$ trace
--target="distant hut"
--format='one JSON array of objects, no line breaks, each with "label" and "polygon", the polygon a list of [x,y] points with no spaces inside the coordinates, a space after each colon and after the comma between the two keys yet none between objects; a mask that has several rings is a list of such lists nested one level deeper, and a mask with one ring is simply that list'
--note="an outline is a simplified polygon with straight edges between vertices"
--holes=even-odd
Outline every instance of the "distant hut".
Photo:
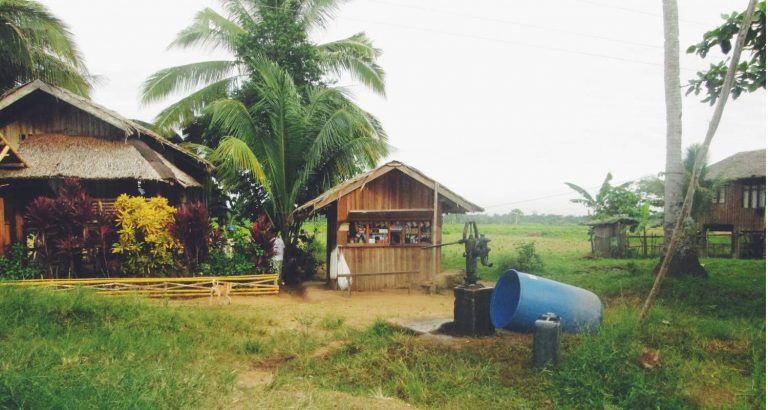
[{"label": "distant hut", "polygon": [[341,184],[303,205],[296,211],[306,215],[318,213],[327,215],[327,252],[328,281],[335,283],[339,258],[343,257],[348,265],[352,279],[352,290],[372,290],[407,286],[432,280],[439,271],[441,263],[440,248],[433,246],[441,244],[442,214],[450,213],[482,212],[482,208],[461,197],[414,168],[397,161],[393,161]]},{"label": "distant hut", "polygon": [[10,243],[24,240],[23,213],[28,203],[37,196],[54,196],[64,177],[78,177],[86,191],[104,207],[111,208],[117,196],[123,193],[149,196],[162,195],[174,204],[193,199],[203,199],[203,188],[213,167],[210,163],[184,150],[142,126],[67,90],[36,80],[9,91],[0,97],[0,255]]},{"label": "distant hut", "polygon": [[712,206],[700,219],[701,230],[705,233],[715,231],[731,233],[731,257],[754,257],[759,258],[765,255],[766,149],[738,153],[707,167],[706,177],[710,180],[726,183],[713,194]]},{"label": "distant hut", "polygon": [[609,257],[614,258],[631,256],[629,254],[628,232],[638,226],[639,222],[637,219],[624,216],[618,216],[605,219],[593,221],[586,223],[589,229],[593,257]]}]

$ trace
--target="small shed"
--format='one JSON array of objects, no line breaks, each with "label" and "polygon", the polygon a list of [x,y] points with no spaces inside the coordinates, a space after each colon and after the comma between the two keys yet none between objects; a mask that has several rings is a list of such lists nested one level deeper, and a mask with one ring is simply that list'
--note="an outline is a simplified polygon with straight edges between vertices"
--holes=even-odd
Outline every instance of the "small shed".
[{"label": "small shed", "polygon": [[342,257],[349,267],[353,290],[371,290],[408,286],[433,280],[440,269],[441,262],[440,249],[441,240],[442,214],[450,213],[482,212],[483,208],[470,202],[414,168],[397,161],[392,161],[343,183],[298,208],[296,212],[305,215],[319,213],[327,216],[327,280],[334,285],[337,273],[337,261]]},{"label": "small shed", "polygon": [[173,204],[196,199],[204,199],[204,187],[213,168],[210,163],[170,142],[161,136],[142,126],[67,90],[36,80],[13,89],[0,96],[0,256],[9,244],[24,240],[23,213],[30,201],[39,196],[54,196],[63,179],[69,177],[79,178],[84,189],[104,208],[110,209],[118,195],[123,194],[152,196],[159,195],[166,197]]},{"label": "small shed", "polygon": [[624,257],[628,256],[629,248],[627,233],[628,230],[634,229],[639,223],[638,219],[624,216],[617,216],[609,218],[589,222],[585,224],[590,227],[589,231],[592,249],[592,255],[595,257],[607,257],[611,258]]}]

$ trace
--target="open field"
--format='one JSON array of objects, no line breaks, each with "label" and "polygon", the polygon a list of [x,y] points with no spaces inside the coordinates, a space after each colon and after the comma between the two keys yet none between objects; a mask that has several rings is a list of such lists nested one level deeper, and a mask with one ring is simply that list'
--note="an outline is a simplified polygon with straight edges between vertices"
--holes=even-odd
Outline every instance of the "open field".
[{"label": "open field", "polygon": [[[410,294],[403,290],[346,294],[311,287],[300,293],[260,297],[235,297],[232,305],[210,305],[208,299],[161,301],[130,297],[108,298],[81,291],[65,294],[0,288],[0,407],[55,408],[199,407],[210,408],[472,408],[765,408],[765,260],[704,259],[710,279],[668,278],[645,330],[634,329],[639,304],[651,285],[654,260],[597,260],[586,258],[589,247],[584,226],[480,225],[480,230],[491,238],[493,268],[483,268],[482,279],[491,283],[505,267],[515,266],[516,243],[533,241],[543,263],[541,275],[594,290],[606,305],[604,325],[596,335],[569,335],[564,338],[564,361],[560,369],[537,372],[530,369],[531,335],[505,335],[479,339],[460,338],[449,341],[416,337],[393,330],[379,319],[452,314],[452,298],[448,291],[438,295]],[[461,246],[444,247],[444,270],[462,269]],[[649,370],[639,365],[639,358],[645,349],[659,353],[659,365]],[[458,238],[462,226],[449,225],[444,228],[445,242]]]}]

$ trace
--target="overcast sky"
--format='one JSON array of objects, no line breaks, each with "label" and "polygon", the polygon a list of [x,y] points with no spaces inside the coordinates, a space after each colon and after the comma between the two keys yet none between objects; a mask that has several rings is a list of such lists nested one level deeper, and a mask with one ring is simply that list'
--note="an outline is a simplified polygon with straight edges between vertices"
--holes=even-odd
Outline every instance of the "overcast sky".
[{"label": "overcast sky", "polygon": [[[663,83],[663,39],[661,1],[559,0],[546,1],[356,0],[343,5],[334,23],[323,33],[315,33],[313,41],[326,42],[365,31],[384,52],[380,62],[387,72],[387,98],[378,97],[344,79],[338,84],[351,87],[359,103],[382,120],[396,151],[390,156],[415,167],[492,213],[505,213],[514,208],[541,213],[584,214],[585,209],[568,201],[575,196],[563,183],[569,181],[595,191],[609,170],[618,183],[657,173],[664,168],[665,126]],[[70,26],[93,74],[103,77],[93,96],[95,101],[128,117],[150,121],[164,105],[140,106],[138,92],[141,82],[154,71],[170,66],[220,57],[205,51],[165,50],[178,32],[190,23],[195,12],[206,7],[220,8],[216,0],[41,0]],[[766,95],[762,91],[729,102],[711,149],[710,163],[740,151],[765,148]],[[745,9],[747,0],[679,0],[681,49],[700,41],[702,34],[720,23],[720,13]],[[693,95],[684,98],[683,146],[702,141],[713,109]],[[709,63],[685,53],[681,57],[683,85]]]}]

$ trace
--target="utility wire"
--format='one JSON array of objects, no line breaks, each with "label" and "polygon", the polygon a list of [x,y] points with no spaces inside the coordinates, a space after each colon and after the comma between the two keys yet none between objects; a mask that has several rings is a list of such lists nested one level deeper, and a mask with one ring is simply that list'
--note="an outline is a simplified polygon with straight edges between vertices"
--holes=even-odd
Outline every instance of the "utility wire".
[{"label": "utility wire", "polygon": [[659,45],[629,41],[589,34],[560,29],[549,26],[545,26],[484,16],[467,14],[432,8],[423,7],[411,5],[399,4],[378,0],[369,0],[370,2],[404,8],[426,11],[432,13],[437,13],[478,20],[514,25],[541,30],[549,32],[557,32],[582,37],[596,39],[620,44],[659,49],[664,49]]},{"label": "utility wire", "polygon": [[[663,63],[658,63],[612,56],[596,53],[585,52],[562,48],[528,44],[509,40],[468,34],[463,34],[446,31],[387,22],[345,17],[338,17],[338,19],[351,21],[370,24],[376,24],[432,33],[451,36],[503,43],[523,47],[541,49],[545,50],[586,56],[651,66],[658,66],[663,67]],[[684,71],[697,72],[698,70],[687,68],[680,68]]]},{"label": "utility wire", "polygon": [[[486,209],[495,208],[523,203],[531,202],[558,197],[569,195],[573,195],[575,191],[569,191],[555,194],[551,194],[544,196],[526,199],[509,202],[500,204],[483,206]],[[619,186],[638,181],[642,180],[645,177],[639,177],[641,178],[632,179],[616,185],[614,186]],[[600,188],[603,184],[584,188],[587,191]]]},{"label": "utility wire", "polygon": [[[589,0],[569,0],[571,1],[575,1],[599,7],[619,10],[632,13],[650,16],[660,19],[663,17],[660,13],[649,12],[644,10],[640,10],[631,8],[617,6],[609,4],[602,3]],[[705,27],[712,27],[711,24],[699,21],[687,19],[678,19],[679,22],[685,22],[699,25]]]}]

